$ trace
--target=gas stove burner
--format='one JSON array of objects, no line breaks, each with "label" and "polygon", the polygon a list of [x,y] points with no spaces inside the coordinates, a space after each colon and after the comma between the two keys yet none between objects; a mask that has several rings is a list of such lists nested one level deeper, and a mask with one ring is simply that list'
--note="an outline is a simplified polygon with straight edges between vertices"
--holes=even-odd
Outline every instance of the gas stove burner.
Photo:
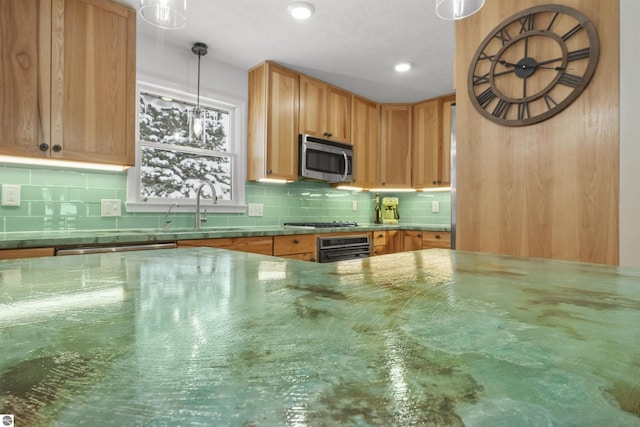
[{"label": "gas stove burner", "polygon": [[334,222],[298,222],[284,223],[284,227],[292,227],[315,228],[331,228],[352,227],[356,227],[359,225],[355,222],[332,221]]}]

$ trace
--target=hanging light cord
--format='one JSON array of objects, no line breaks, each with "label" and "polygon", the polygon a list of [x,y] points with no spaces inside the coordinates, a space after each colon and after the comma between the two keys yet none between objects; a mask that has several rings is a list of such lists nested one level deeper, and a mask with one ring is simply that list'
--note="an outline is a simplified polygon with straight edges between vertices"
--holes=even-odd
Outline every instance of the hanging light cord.
[{"label": "hanging light cord", "polygon": [[201,64],[200,66],[201,60],[201,55],[202,54],[198,53],[198,69],[197,88],[197,110],[199,110],[200,90],[200,80]]},{"label": "hanging light cord", "polygon": [[200,90],[200,84],[201,62],[201,57],[207,54],[208,50],[208,45],[199,42],[194,44],[192,48],[192,52],[198,56],[198,68],[197,91],[197,105],[196,110],[199,110]]}]

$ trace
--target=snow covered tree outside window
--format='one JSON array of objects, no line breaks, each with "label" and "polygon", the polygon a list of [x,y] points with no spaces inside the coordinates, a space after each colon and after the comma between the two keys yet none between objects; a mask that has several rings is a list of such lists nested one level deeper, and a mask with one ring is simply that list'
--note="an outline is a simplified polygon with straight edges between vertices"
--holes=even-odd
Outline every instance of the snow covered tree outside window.
[{"label": "snow covered tree outside window", "polygon": [[[139,140],[141,152],[140,177],[140,196],[142,200],[195,198],[197,189],[203,179],[214,183],[219,200],[231,200],[233,195],[232,178],[233,153],[230,149],[230,138],[232,114],[226,110],[200,104],[200,108],[206,113],[207,118],[201,140],[190,138],[189,131],[189,113],[195,106],[194,104],[150,93],[139,92]],[[203,195],[211,195],[207,186],[203,190]]]}]

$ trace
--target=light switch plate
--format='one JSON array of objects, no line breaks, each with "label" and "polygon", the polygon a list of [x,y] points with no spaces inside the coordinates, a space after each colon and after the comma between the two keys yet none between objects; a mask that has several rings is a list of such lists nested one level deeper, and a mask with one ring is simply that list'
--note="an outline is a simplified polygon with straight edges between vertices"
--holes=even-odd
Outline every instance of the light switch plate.
[{"label": "light switch plate", "polygon": [[20,206],[21,202],[21,189],[20,185],[2,184],[2,197],[1,206]]},{"label": "light switch plate", "polygon": [[432,213],[439,213],[440,211],[440,206],[439,201],[432,201],[431,204],[431,209]]},{"label": "light switch plate", "polygon": [[258,217],[264,216],[264,204],[250,203],[248,205],[248,216],[260,216]]},{"label": "light switch plate", "polygon": [[106,217],[121,216],[121,199],[101,199],[101,216]]},{"label": "light switch plate", "polygon": [[352,211],[357,211],[358,209],[358,202],[355,200],[353,200],[352,203]]}]

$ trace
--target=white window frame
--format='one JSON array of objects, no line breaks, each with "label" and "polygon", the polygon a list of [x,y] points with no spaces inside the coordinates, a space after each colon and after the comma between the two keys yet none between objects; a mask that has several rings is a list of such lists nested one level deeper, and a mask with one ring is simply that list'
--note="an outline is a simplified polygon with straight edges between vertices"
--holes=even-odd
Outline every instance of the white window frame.
[{"label": "white window frame", "polygon": [[[231,163],[232,200],[219,200],[214,206],[208,198],[201,201],[201,207],[206,206],[208,213],[242,213],[246,212],[245,195],[247,138],[246,133],[246,102],[233,98],[201,90],[200,97],[200,104],[224,109],[233,112],[230,119],[229,152]],[[174,199],[170,198],[162,198],[144,201],[140,192],[141,179],[141,154],[142,146],[139,136],[139,100],[141,91],[169,97],[196,104],[197,96],[184,88],[170,83],[157,81],[147,78],[137,82],[136,99],[136,140],[135,165],[127,170],[127,197],[126,208],[128,212],[166,212],[173,205],[172,212],[194,212],[196,204],[195,198]],[[177,201],[179,207],[174,206]]]}]

